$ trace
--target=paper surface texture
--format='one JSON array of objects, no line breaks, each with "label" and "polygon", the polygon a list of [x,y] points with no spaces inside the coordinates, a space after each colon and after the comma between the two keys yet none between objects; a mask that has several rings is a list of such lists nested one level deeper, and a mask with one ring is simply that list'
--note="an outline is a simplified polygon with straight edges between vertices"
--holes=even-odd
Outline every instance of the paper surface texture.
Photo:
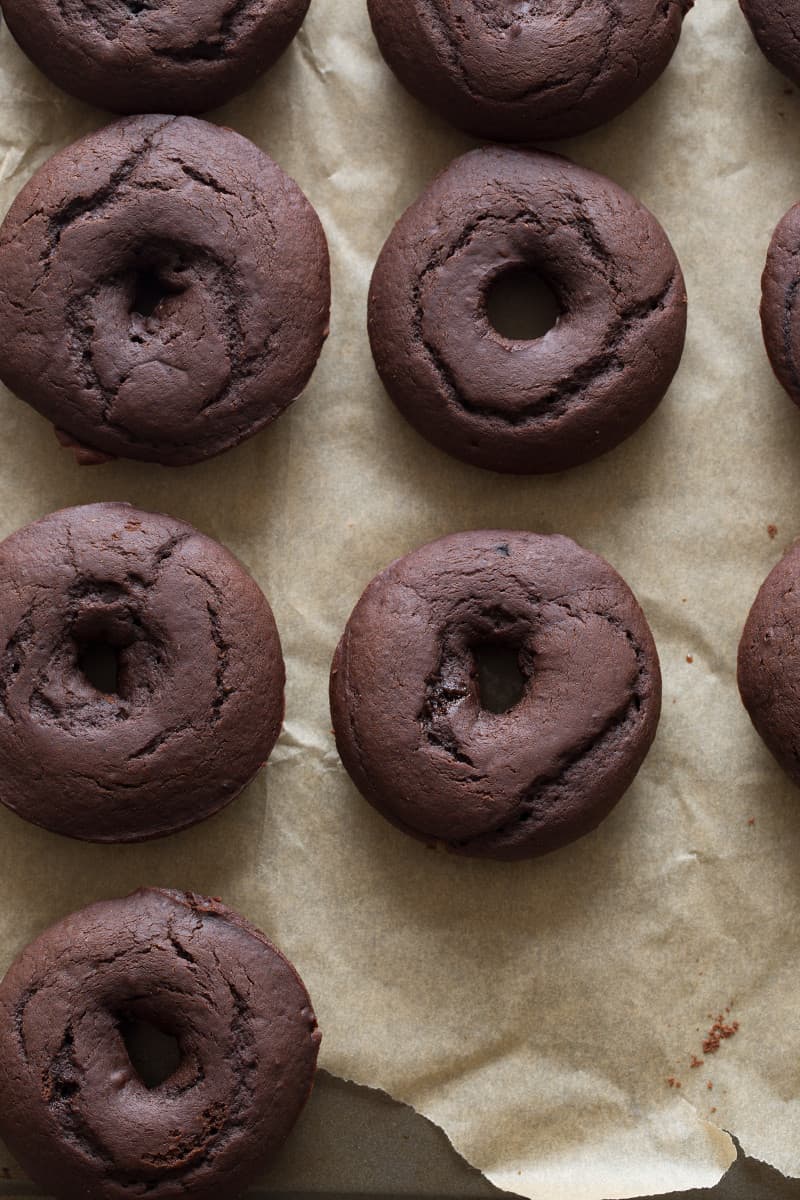
[{"label": "paper surface texture", "polygon": [[[315,0],[301,36],[270,76],[213,118],[252,138],[298,180],[322,217],[331,245],[334,283],[332,334],[308,392],[270,430],[213,462],[179,471],[126,462],[80,470],[37,414],[5,392],[0,393],[0,535],[56,508],[119,498],[182,517],[228,545],[253,572],[274,607],[288,668],[286,729],[266,771],[223,815],[178,837],[136,848],[73,844],[0,811],[0,970],[41,929],[73,908],[148,883],[222,896],[266,931],[295,962],[311,992],[324,1035],[321,1063],[334,1074],[386,1089],[442,1125],[459,1151],[497,1184],[540,1200],[596,1200],[714,1184],[735,1155],[728,1129],[751,1155],[800,1176],[800,966],[800,798],[757,739],[735,691],[735,655],[741,627],[760,583],[800,528],[800,415],[774,382],[762,346],[758,319],[759,279],[772,229],[800,193],[800,97],[763,61],[735,0],[699,0],[666,75],[639,104],[607,128],[556,147],[628,188],[651,208],[668,231],[686,274],[690,327],[683,363],[669,395],[641,432],[605,458],[556,478],[503,478],[451,461],[413,433],[386,398],[372,367],[364,322],[371,267],[395,220],[435,173],[471,144],[405,95],[379,57],[362,0]],[[393,559],[446,532],[481,527],[560,531],[607,558],[632,586],[651,624],[663,663],[664,711],[656,743],[634,786],[597,833],[543,860],[515,865],[448,859],[397,833],[357,795],[335,753],[327,697],[329,663],[350,611],[370,578]],[[3,28],[0,38],[0,209],[50,153],[111,118],[61,95],[26,61]],[[718,1013],[740,1029],[705,1056],[702,1041]],[[2,1151],[0,1165],[21,1177]]]}]

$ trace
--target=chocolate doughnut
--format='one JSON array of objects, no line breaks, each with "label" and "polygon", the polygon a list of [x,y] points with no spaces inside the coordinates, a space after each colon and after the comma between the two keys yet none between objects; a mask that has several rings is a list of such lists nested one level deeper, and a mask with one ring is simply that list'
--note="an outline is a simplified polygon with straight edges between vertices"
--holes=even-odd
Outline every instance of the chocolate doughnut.
[{"label": "chocolate doughnut", "polygon": [[795,404],[800,405],[800,307],[797,302],[800,289],[800,204],[795,204],[783,217],[773,234],[762,279],[761,323],[765,345],[773,369],[779,381]]},{"label": "chocolate doughnut", "polygon": [[[608,815],[635,777],[654,738],[660,712],[661,684],[657,653],[647,622],[628,586],[606,562],[563,537],[519,532],[485,531],[449,535],[393,563],[370,583],[350,618],[334,659],[331,678],[331,710],[339,755],[358,789],[377,810],[406,833],[462,855],[511,860],[543,855],[590,832]],[[479,662],[487,648],[512,655],[519,675],[519,690],[501,706],[487,703]]]},{"label": "chocolate doughnut", "polygon": [[552,0],[545,4],[521,0],[503,4],[487,0],[367,0],[374,33],[385,60],[409,92],[447,120],[477,137],[502,141],[528,141],[572,136],[593,128],[618,115],[648,90],[665,69],[679,41],[683,19],[695,0]]},{"label": "chocolate doughnut", "polygon": [[19,194],[0,230],[0,379],[53,423],[65,441],[87,448],[84,458],[119,456],[177,466],[197,462],[235,446],[274,420],[307,385],[327,332],[330,292],[327,246],[318,218],[296,184],[268,157],[239,134],[190,118],[147,116],[120,121],[86,137],[50,159]]},{"label": "chocolate doughnut", "polygon": [[800,85],[800,0],[740,0],[740,4],[758,45],[769,62],[794,83]]},{"label": "chocolate doughnut", "polygon": [[61,834],[96,842],[128,842],[160,837],[201,821],[234,800],[266,760],[280,732],[283,716],[284,667],[277,629],[268,603],[252,578],[225,548],[179,520],[114,502],[59,511],[21,530],[0,544],[0,801],[25,819]]},{"label": "chocolate doughnut", "polygon": [[[311,1090],[320,1039],[308,994],[294,968],[263,934],[218,901],[175,891],[145,889],[123,899],[98,902],[50,927],[21,953],[0,985],[0,1133],[26,1172],[48,1193],[62,1200],[119,1200],[146,1195],[154,1200],[218,1200],[238,1195],[254,1178],[289,1133]],[[136,1022],[144,1022],[177,1039],[180,1063],[160,1085],[148,1086],[130,1058],[125,1033]]]},{"label": "chocolate doughnut", "polygon": [[[655,218],[634,198],[606,178],[554,155],[495,148],[469,152],[444,171],[400,219],[378,258],[369,293],[369,331],[376,367],[391,398],[410,423],[433,444],[468,463],[501,472],[538,473],[564,470],[610,450],[636,430],[661,401],[680,362],[686,330],[686,295],[681,271],[670,242]],[[553,290],[562,312],[553,328],[541,338],[517,341],[504,337],[491,326],[486,304],[497,281],[522,271],[535,271]]]},{"label": "chocolate doughnut", "polygon": [[800,710],[798,706],[800,683],[800,543],[796,543],[768,575],[753,604],[743,631],[738,652],[738,683],[742,700],[757,731],[774,757],[794,782],[800,786]]},{"label": "chocolate doughnut", "polygon": [[91,104],[120,113],[166,112],[199,113],[222,104],[246,89],[281,56],[303,23],[310,0],[89,0],[1,0],[9,28],[21,48],[43,73],[68,93]]}]

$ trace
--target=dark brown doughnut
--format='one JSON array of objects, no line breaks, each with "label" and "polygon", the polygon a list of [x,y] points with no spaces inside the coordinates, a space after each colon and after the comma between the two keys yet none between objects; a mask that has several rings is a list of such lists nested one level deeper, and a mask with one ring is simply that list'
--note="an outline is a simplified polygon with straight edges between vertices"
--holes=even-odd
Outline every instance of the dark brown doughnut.
[{"label": "dark brown doughnut", "polygon": [[740,0],[740,4],[758,44],[768,61],[787,78],[800,86],[800,0]]},{"label": "dark brown doughnut", "polygon": [[770,573],[763,584],[752,607],[742,634],[738,654],[738,682],[742,700],[757,731],[774,757],[794,782],[800,786],[800,621],[800,543],[796,543]]},{"label": "dark brown doughnut", "polygon": [[[284,668],[277,629],[268,603],[252,578],[225,548],[183,522],[114,502],[60,511],[22,529],[0,544],[0,801],[26,819],[61,834],[97,842],[138,841],[162,836],[201,821],[234,800],[266,760],[279,734],[283,717]],[[110,659],[118,677],[100,690],[90,663],[99,654]]]},{"label": "dark brown doughnut", "polygon": [[800,205],[796,204],[783,217],[773,234],[762,279],[761,323],[765,345],[772,367],[779,381],[795,404],[800,404]]},{"label": "dark brown doughnut", "polygon": [[384,58],[409,92],[452,123],[483,139],[520,142],[574,136],[612,119],[639,98],[662,75],[679,41],[683,19],[694,0],[550,0],[545,4],[526,1],[500,4],[495,0],[367,0],[375,35]]},{"label": "dark brown doughnut", "polygon": [[[400,219],[383,249],[374,272],[369,297],[369,330],[376,366],[391,398],[413,426],[439,448],[473,465],[503,472],[536,473],[559,471],[587,461],[615,447],[641,425],[662,399],[680,362],[686,329],[686,294],[680,266],[664,231],[647,209],[610,180],[554,155],[493,148],[469,152],[444,171]],[[554,327],[542,337],[526,341],[509,340],[492,327],[487,310],[488,295],[499,279],[524,269],[536,272],[551,286],[562,310]]]},{"label": "dark brown doughnut", "polygon": [[[254,1178],[288,1134],[311,1091],[320,1039],[309,997],[296,971],[263,934],[217,900],[167,890],[142,890],[124,899],[98,902],[47,929],[19,955],[0,986],[0,1133],[23,1168],[48,1194],[63,1200],[124,1200],[146,1196],[156,1200],[227,1200],[239,1194]],[[181,1061],[173,1073],[157,1087],[147,1087],[130,1059],[122,1031],[130,1021],[145,1021],[177,1039]]]},{"label": "dark brown doughnut", "polygon": [[326,241],[317,216],[296,184],[266,155],[239,134],[190,118],[148,116],[119,121],[77,142],[48,161],[19,194],[0,230],[0,379],[53,423],[68,443],[88,448],[90,458],[120,456],[178,466],[207,459],[254,435],[283,412],[308,383],[328,330],[330,287]]},{"label": "dark brown doughnut", "polygon": [[[629,588],[607,563],[563,537],[519,532],[487,531],[456,534],[436,541],[393,563],[370,583],[351,616],[335,655],[331,678],[331,710],[339,753],[356,786],[375,808],[406,833],[464,855],[519,860],[550,852],[591,831],[606,817],[633,780],[655,736],[660,711],[661,685],[658,658],[648,624]],[[522,677],[521,697],[506,712],[489,711],[482,700],[475,654],[484,646],[507,647],[515,654]]]},{"label": "dark brown doughnut", "polygon": [[66,92],[96,106],[121,113],[165,112],[198,113],[217,107],[246,89],[280,57],[302,25],[310,0],[2,0],[2,8],[13,37],[38,68]]}]

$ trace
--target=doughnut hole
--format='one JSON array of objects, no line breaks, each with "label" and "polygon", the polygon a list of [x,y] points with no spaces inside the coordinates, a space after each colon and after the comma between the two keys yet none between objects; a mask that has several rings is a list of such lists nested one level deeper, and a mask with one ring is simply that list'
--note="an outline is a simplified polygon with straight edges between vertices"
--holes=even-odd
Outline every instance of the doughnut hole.
[{"label": "doughnut hole", "polygon": [[120,700],[133,700],[140,690],[152,691],[163,662],[163,654],[157,639],[145,625],[132,605],[120,601],[102,605],[88,603],[78,615],[71,630],[74,653],[74,667],[84,688],[87,684],[97,695]]},{"label": "doughnut hole", "polygon": [[472,646],[475,676],[480,707],[490,713],[498,715],[511,710],[522,698],[526,690],[528,679],[521,663],[521,645],[505,641],[484,641]]},{"label": "doughnut hole", "polygon": [[492,280],[485,294],[486,314],[490,324],[496,333],[507,340],[528,342],[541,338],[554,328],[563,312],[563,308],[549,282],[535,270],[525,265],[516,265],[503,271]]},{"label": "doughnut hole", "polygon": [[171,294],[158,272],[150,268],[144,267],[136,275],[134,279],[134,294],[131,310],[133,314],[147,318],[153,316],[164,299]]},{"label": "doughnut hole", "polygon": [[129,1011],[124,1011],[118,1014],[119,1031],[132,1066],[145,1088],[152,1091],[160,1087],[175,1075],[182,1063],[183,1057],[179,1039],[167,1027]]},{"label": "doughnut hole", "polygon": [[141,249],[136,254],[124,278],[124,283],[129,300],[129,312],[134,322],[159,318],[166,313],[166,306],[170,300],[181,295],[187,289],[187,282],[184,277],[188,264],[185,251],[180,248],[155,244]]},{"label": "doughnut hole", "polygon": [[93,640],[82,644],[78,656],[78,666],[84,677],[96,691],[106,695],[118,695],[120,656],[120,649],[100,640]]}]

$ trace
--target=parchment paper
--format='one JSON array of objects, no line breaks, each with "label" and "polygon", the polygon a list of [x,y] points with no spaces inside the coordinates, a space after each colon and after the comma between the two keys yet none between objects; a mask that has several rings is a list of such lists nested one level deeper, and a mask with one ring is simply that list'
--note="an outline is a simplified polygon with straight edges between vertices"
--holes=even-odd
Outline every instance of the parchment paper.
[{"label": "parchment paper", "polygon": [[[667,75],[637,107],[606,129],[563,147],[580,162],[609,174],[650,205],[671,235],[687,276],[691,321],[684,363],[669,396],[643,431],[610,456],[559,478],[499,478],[451,461],[416,436],[395,412],[374,376],[365,333],[365,297],[371,267],[392,223],[434,173],[470,144],[407,98],[378,57],[361,0],[317,0],[296,45],[267,80],[214,117],[253,138],[298,179],[324,219],[335,263],[332,337],[307,395],[268,432],[215,462],[178,472],[124,462],[93,470],[76,468],[43,420],[5,392],[0,398],[0,534],[64,505],[114,497],[175,513],[228,544],[252,570],[271,600],[282,633],[289,675],[286,728],[268,769],[224,815],[179,837],[134,849],[70,844],[0,811],[0,968],[43,926],[88,901],[156,882],[223,896],[272,935],[298,965],[312,993],[324,1033],[322,1064],[339,1075],[385,1088],[440,1123],[461,1152],[496,1183],[540,1200],[592,1200],[713,1184],[733,1157],[732,1130],[749,1153],[800,1176],[800,1022],[797,1017],[800,939],[800,798],[762,748],[738,700],[733,675],[738,634],[759,583],[800,529],[800,415],[774,383],[762,349],[757,314],[760,273],[772,228],[800,192],[800,100],[761,58],[734,0],[699,0]],[[448,531],[483,526],[561,531],[608,558],[633,586],[653,627],[664,670],[664,713],[657,742],[635,786],[599,832],[546,860],[513,866],[449,860],[398,834],[361,800],[337,761],[327,707],[327,669],[340,632],[363,587],[389,560]],[[108,118],[62,96],[26,62],[4,30],[0,43],[2,209],[47,155]],[[709,1056],[700,1049],[712,1019],[720,1014],[739,1030]]]}]

